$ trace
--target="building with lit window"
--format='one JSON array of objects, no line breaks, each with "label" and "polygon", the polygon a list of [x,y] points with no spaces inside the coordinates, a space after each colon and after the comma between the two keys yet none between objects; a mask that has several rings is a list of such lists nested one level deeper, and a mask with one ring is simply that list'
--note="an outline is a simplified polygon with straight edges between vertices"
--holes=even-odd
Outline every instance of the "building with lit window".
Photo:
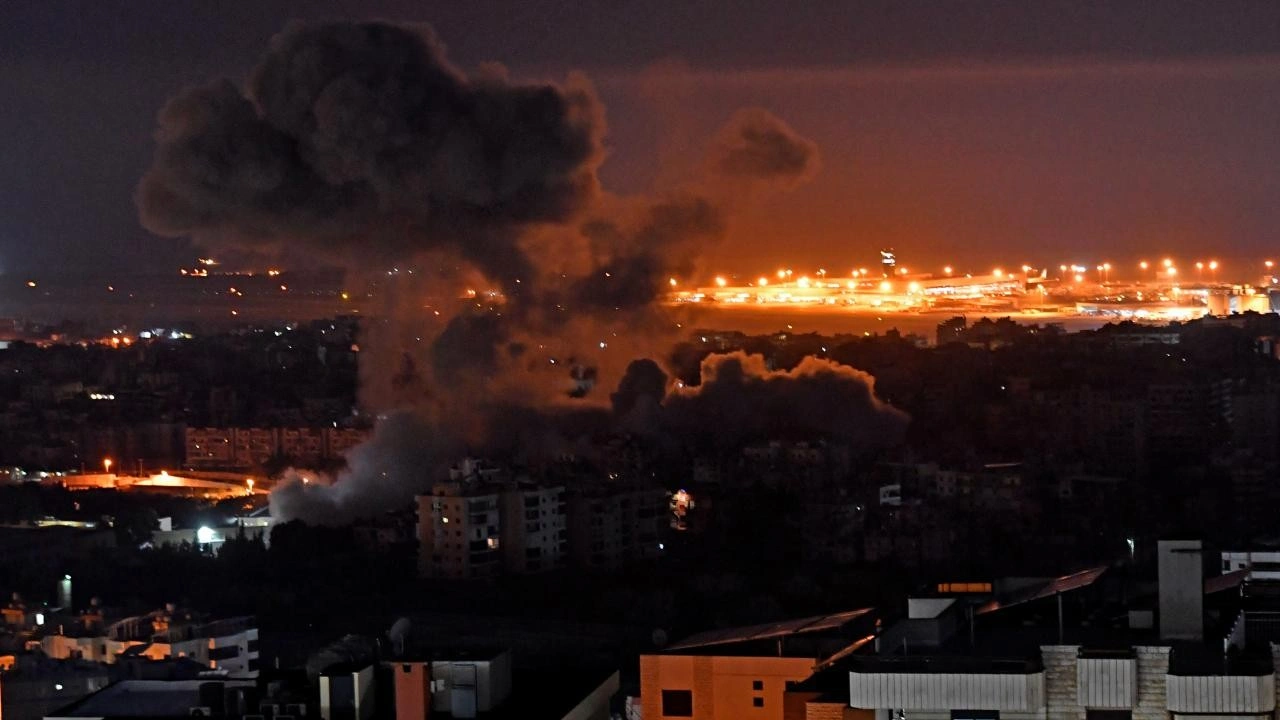
[{"label": "building with lit window", "polygon": [[259,670],[258,630],[252,617],[242,617],[211,621],[198,615],[170,606],[144,615],[128,617],[112,621],[94,608],[69,625],[60,623],[56,632],[49,632],[38,639],[40,648],[47,657],[61,660],[80,659],[113,665],[123,657],[136,657],[156,660],[185,658],[214,670],[222,670],[238,677],[256,677]]},{"label": "building with lit window", "polygon": [[528,482],[505,479],[500,471],[469,460],[453,472],[451,481],[435,484],[431,494],[418,497],[419,574],[424,577],[463,578],[493,577],[504,572],[523,573],[551,570],[563,566],[567,539],[563,486],[544,487]]},{"label": "building with lit window", "polygon": [[351,448],[368,439],[370,431],[357,428],[265,428],[261,427],[241,428],[211,428],[189,427],[185,430],[185,465],[198,469],[244,469],[261,466],[276,457],[285,457],[303,467],[341,458]]}]

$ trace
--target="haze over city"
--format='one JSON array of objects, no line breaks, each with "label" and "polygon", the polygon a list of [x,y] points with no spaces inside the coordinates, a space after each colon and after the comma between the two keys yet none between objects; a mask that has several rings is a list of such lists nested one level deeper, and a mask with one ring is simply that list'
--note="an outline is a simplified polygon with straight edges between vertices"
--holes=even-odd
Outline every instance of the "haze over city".
[{"label": "haze over city", "polygon": [[87,7],[75,2],[19,3],[5,10],[0,81],[10,109],[2,119],[9,171],[0,182],[0,267],[11,280],[35,270],[171,272],[197,255],[185,243],[158,239],[138,225],[131,195],[152,154],[156,112],[180,88],[223,76],[242,83],[270,37],[292,19],[375,18],[430,22],[449,47],[451,60],[467,71],[498,61],[518,79],[559,79],[580,70],[594,83],[607,113],[607,158],[599,170],[604,187],[621,195],[664,189],[688,179],[702,159],[706,140],[739,107],[764,107],[817,144],[826,162],[805,189],[752,202],[706,259],[719,272],[755,273],[760,266],[844,267],[889,246],[922,262],[973,265],[1109,261],[1126,264],[1161,254],[1237,262],[1265,257],[1275,245],[1278,141],[1272,127],[1280,109],[1277,10],[1266,3],[1233,0],[1221,3],[1174,3],[1155,15],[1139,3],[1040,2],[1034,9],[1001,3],[868,2],[801,13],[776,4],[748,3],[727,14],[712,4],[660,9],[632,3],[472,3],[440,7],[415,3],[282,3],[219,8],[152,2]]},{"label": "haze over city", "polygon": [[1280,658],[1280,203],[1280,4],[1240,0],[1137,2],[874,0],[852,3],[413,2],[89,3],[49,0],[0,9],[0,466],[0,715],[7,720],[350,720],[452,718],[874,720],[1179,720],[1275,716]]}]

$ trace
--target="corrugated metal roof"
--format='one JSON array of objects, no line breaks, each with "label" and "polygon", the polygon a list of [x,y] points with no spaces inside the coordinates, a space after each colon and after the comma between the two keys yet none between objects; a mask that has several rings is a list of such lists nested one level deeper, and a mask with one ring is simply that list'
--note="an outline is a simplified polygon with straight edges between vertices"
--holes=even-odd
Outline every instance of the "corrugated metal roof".
[{"label": "corrugated metal roof", "polygon": [[766,639],[781,638],[794,635],[838,629],[848,623],[870,612],[871,608],[864,608],[849,611],[750,626],[709,631],[696,634],[670,646],[667,650],[678,650]]},{"label": "corrugated metal roof", "polygon": [[1003,600],[993,600],[983,605],[977,610],[977,614],[985,614],[1013,606],[1075,590],[1090,586],[1104,573],[1107,568],[1102,566],[1059,577],[1048,582],[1017,593]]},{"label": "corrugated metal roof", "polygon": [[1249,576],[1250,570],[1247,568],[1223,574],[1218,576],[1207,578],[1204,582],[1204,593],[1210,594],[1230,589],[1238,588]]}]

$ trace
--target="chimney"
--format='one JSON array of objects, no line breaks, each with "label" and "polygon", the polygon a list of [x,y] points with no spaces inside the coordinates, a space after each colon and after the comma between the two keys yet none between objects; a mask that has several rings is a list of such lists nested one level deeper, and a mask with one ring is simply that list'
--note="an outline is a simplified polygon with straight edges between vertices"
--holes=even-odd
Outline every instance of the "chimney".
[{"label": "chimney", "polygon": [[1160,540],[1158,544],[1159,628],[1162,638],[1172,640],[1199,640],[1203,638],[1204,591],[1203,548],[1200,540]]}]

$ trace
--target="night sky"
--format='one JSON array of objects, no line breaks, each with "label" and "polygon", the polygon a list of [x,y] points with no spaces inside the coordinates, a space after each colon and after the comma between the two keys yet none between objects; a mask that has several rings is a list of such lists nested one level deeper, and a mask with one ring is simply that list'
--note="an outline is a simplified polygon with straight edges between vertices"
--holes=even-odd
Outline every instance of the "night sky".
[{"label": "night sky", "polygon": [[1138,3],[1038,0],[1034,2],[878,0],[850,3],[708,2],[577,2],[474,0],[466,2],[109,2],[43,0],[3,3],[0,19],[0,272],[175,271],[196,252],[181,241],[153,237],[140,227],[132,195],[151,158],[156,112],[181,87],[224,76],[240,81],[289,19],[373,18],[430,22],[462,69],[501,61],[516,79],[559,80],[574,69],[591,77],[608,111],[608,158],[600,174],[609,191],[625,194],[660,190],[694,173],[711,136],[739,107],[763,106],[821,147],[823,169],[808,185],[761,201],[733,219],[728,242],[713,251],[710,264],[751,276],[785,261],[798,267],[869,265],[880,246],[895,245],[905,262],[970,264],[1122,260],[1168,253],[1190,258],[1260,258],[1280,251],[1280,5],[1272,0]]}]

